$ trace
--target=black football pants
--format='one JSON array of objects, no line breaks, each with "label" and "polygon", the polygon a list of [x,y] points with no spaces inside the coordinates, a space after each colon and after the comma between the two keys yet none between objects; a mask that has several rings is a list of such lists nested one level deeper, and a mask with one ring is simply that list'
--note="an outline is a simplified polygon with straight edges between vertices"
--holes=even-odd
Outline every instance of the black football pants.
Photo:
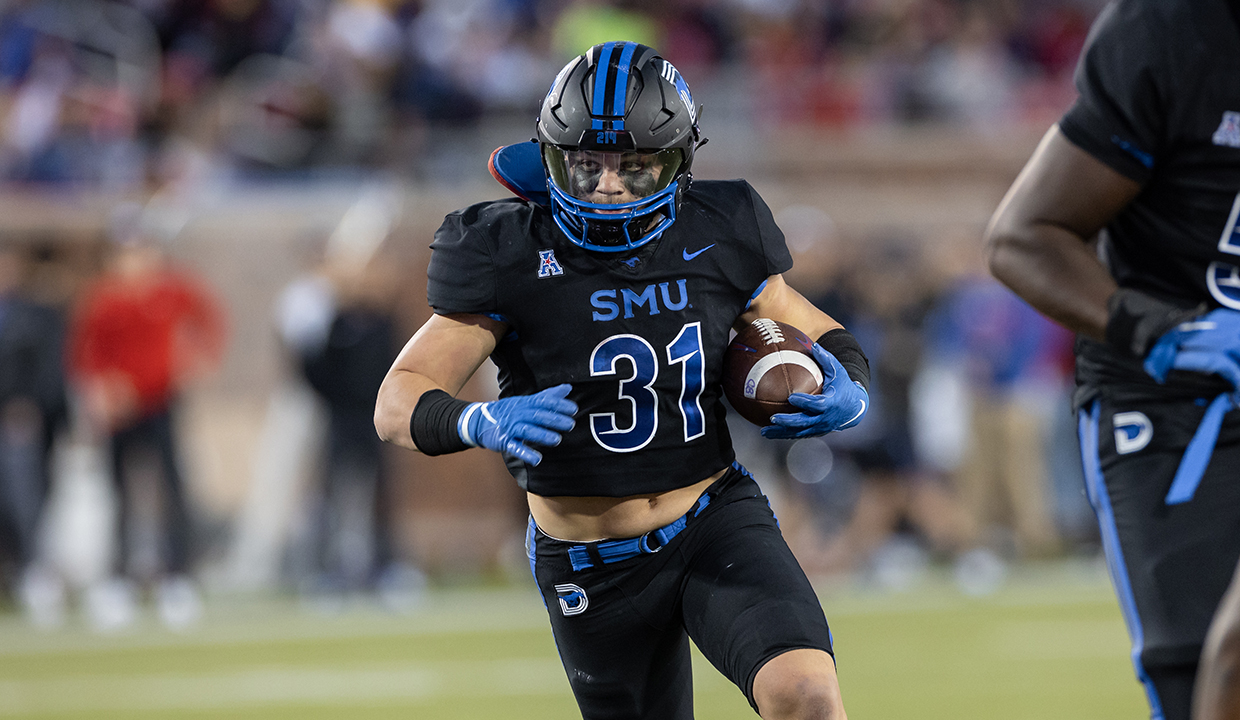
[{"label": "black football pants", "polygon": [[574,571],[567,549],[584,545],[550,538],[531,523],[527,538],[532,568],[546,604],[562,662],[585,720],[692,720],[690,638],[714,666],[740,688],[753,705],[753,681],[759,669],[770,659],[790,649],[811,648],[832,652],[830,631],[816,594],[784,540],[766,498],[747,472],[736,465],[706,491],[712,501],[677,535],[656,553]]},{"label": "black football pants", "polygon": [[1227,416],[1210,462],[1190,501],[1167,504],[1167,494],[1186,447],[1205,411],[1204,403],[1177,401],[1115,401],[1104,396],[1080,411],[1079,429],[1088,496],[1098,517],[1108,565],[1133,645],[1132,657],[1138,678],[1144,685],[1154,720],[1189,720],[1192,686],[1206,631],[1240,557],[1240,413],[1233,411]]}]

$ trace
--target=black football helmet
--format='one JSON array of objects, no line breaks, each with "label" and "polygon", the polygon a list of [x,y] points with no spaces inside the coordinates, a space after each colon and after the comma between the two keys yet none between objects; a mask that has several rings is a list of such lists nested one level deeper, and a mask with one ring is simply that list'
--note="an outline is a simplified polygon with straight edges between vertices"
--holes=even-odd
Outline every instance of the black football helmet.
[{"label": "black football helmet", "polygon": [[623,252],[645,245],[660,236],[674,221],[690,182],[693,153],[699,143],[698,109],[681,74],[650,47],[631,42],[602,42],[568,63],[558,74],[540,108],[537,130],[555,222],[574,244],[598,252]]}]

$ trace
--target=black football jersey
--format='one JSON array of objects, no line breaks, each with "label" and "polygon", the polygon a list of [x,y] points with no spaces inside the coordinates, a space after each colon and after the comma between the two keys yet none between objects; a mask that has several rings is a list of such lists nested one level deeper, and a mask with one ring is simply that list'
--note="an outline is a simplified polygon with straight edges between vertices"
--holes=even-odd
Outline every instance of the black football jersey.
[{"label": "black football jersey", "polygon": [[[1121,287],[1133,288],[1188,308],[1203,302],[1240,309],[1240,232],[1237,228],[1240,190],[1240,10],[1227,0],[1121,0],[1107,6],[1093,25],[1075,75],[1080,97],[1062,119],[1059,127],[1068,139],[1119,172],[1143,184],[1142,192],[1103,231],[1100,254]],[[1084,379],[1123,379],[1144,384],[1154,382],[1143,373],[1138,361],[1100,343],[1083,339],[1078,345],[1078,374]]]},{"label": "black football jersey", "polygon": [[450,214],[435,235],[429,269],[428,299],[437,314],[475,313],[503,320],[510,330],[491,356],[499,370],[500,397],[531,394],[567,381],[574,386],[569,397],[579,405],[576,426],[557,447],[539,449],[545,457],[534,467],[507,456],[508,467],[523,489],[545,496],[623,496],[664,491],[695,483],[726,467],[735,459],[721,399],[721,365],[732,325],[770,275],[787,271],[793,260],[767,206],[747,182],[739,181],[695,181],[686,193],[676,220],[660,238],[630,254],[590,252],[574,245],[558,230],[548,208],[514,199],[480,203]]}]

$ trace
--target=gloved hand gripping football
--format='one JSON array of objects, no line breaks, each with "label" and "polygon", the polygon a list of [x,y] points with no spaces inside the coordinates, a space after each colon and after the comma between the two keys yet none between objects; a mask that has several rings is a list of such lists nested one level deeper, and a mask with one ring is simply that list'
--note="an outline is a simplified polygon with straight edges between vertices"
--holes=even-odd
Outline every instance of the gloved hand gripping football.
[{"label": "gloved hand gripping football", "polygon": [[561,433],[571,430],[575,426],[574,415],[579,407],[567,397],[572,385],[562,384],[528,396],[511,397],[485,403],[473,403],[466,408],[458,422],[458,431],[463,441],[473,447],[481,447],[511,455],[531,465],[538,465],[543,455],[529,445],[554,447],[562,441]]},{"label": "gloved hand gripping football", "polygon": [[813,437],[852,427],[860,422],[868,407],[868,392],[857,383],[850,379],[845,369],[833,355],[815,343],[812,348],[813,356],[823,371],[824,381],[821,394],[792,393],[787,402],[801,409],[802,413],[786,413],[776,414],[771,417],[772,425],[762,428],[761,433],[764,437],[774,439],[787,439]]},{"label": "gloved hand gripping football", "polygon": [[1230,383],[1233,389],[1240,390],[1240,311],[1220,308],[1177,326],[1160,337],[1147,355],[1144,364],[1146,372],[1160,382],[1164,382],[1171,369],[1187,370],[1219,375]]}]

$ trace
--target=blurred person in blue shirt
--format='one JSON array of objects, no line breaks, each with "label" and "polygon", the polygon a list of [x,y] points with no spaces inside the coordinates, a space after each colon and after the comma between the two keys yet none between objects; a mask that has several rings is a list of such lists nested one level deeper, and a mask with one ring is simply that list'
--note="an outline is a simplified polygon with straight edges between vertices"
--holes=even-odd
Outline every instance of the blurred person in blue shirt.
[{"label": "blurred person in blue shirt", "polygon": [[970,413],[969,432],[957,476],[957,490],[971,525],[966,534],[972,536],[974,544],[1011,555],[1040,556],[1057,553],[1061,542],[1053,517],[1046,457],[1046,398],[1057,399],[1064,381],[1059,356],[1071,337],[994,280],[978,276],[965,278],[947,292],[928,325],[928,342],[939,361],[954,362],[968,381]]},{"label": "blurred person in blue shirt", "polygon": [[31,620],[42,625],[59,623],[64,593],[58,577],[39,562],[38,529],[50,482],[50,457],[53,439],[64,418],[66,406],[63,365],[64,319],[59,310],[29,300],[21,290],[27,264],[25,254],[16,247],[0,245],[0,563],[7,561],[10,567],[0,566],[5,586],[11,586]]}]

